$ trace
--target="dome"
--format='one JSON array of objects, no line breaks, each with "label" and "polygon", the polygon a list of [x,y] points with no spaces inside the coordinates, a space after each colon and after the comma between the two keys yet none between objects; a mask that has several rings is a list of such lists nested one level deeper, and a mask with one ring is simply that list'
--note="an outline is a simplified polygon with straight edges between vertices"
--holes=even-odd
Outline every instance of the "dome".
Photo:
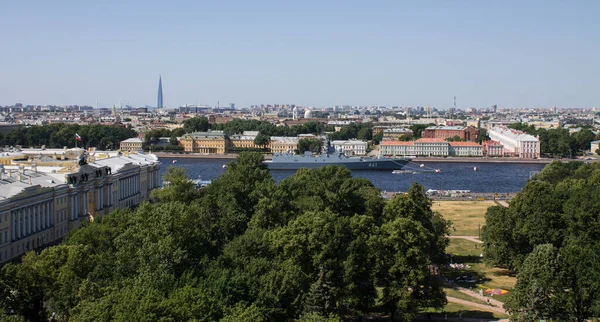
[{"label": "dome", "polygon": [[304,118],[312,118],[312,111],[309,109],[307,109],[304,114]]}]

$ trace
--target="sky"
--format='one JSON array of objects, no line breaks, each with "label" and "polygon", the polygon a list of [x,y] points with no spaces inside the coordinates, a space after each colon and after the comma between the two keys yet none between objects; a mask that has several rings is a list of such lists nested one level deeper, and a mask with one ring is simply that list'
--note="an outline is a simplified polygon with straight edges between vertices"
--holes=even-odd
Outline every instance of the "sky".
[{"label": "sky", "polygon": [[508,0],[501,1],[461,0],[377,1],[311,1],[166,1],[79,1],[0,1],[0,105],[26,104],[45,105],[88,105],[106,107],[127,103],[136,106],[156,106],[158,79],[162,74],[164,103],[169,108],[187,104],[227,105],[234,102],[238,108],[258,104],[293,104],[318,107],[341,105],[431,106],[441,109],[451,108],[456,95],[458,108],[497,106],[501,108],[533,108],[542,107],[583,108],[600,107],[600,1]]}]

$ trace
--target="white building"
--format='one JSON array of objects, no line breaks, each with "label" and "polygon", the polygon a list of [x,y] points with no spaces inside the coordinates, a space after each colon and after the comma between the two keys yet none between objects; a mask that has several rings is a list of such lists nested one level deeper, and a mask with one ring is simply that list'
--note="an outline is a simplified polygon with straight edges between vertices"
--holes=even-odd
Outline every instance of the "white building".
[{"label": "white building", "polygon": [[483,146],[474,142],[449,142],[449,155],[455,156],[470,157],[483,157]]},{"label": "white building", "polygon": [[406,142],[400,141],[385,141],[380,144],[380,154],[387,156],[399,156],[403,157],[408,156],[432,156],[439,157],[450,156],[473,157],[479,157],[483,156],[483,151],[482,146],[474,142],[448,142],[444,140],[432,138],[422,138],[418,140]]},{"label": "white building", "polygon": [[539,139],[529,134],[502,126],[495,126],[488,131],[488,134],[492,140],[500,142],[504,146],[506,153],[512,156],[522,158],[540,158],[540,144]]},{"label": "white building", "polygon": [[346,141],[342,140],[331,141],[331,146],[337,151],[342,150],[346,156],[356,155],[366,155],[367,151],[368,143],[364,141],[354,140],[350,140]]},{"label": "white building", "polygon": [[[22,154],[37,158],[32,162],[25,160],[19,160],[14,164],[0,166],[0,243],[0,264],[22,255],[29,250],[41,249],[60,240],[71,230],[75,229],[82,223],[99,218],[115,210],[135,206],[147,199],[151,190],[160,186],[160,179],[158,175],[160,164],[155,155],[127,153],[123,155],[113,154],[102,159],[99,152],[88,158],[67,160],[57,153],[56,158],[38,154],[37,151],[22,150]],[[80,149],[64,150],[65,155],[73,152],[77,155],[84,151]],[[4,154],[4,159],[12,156]]]}]

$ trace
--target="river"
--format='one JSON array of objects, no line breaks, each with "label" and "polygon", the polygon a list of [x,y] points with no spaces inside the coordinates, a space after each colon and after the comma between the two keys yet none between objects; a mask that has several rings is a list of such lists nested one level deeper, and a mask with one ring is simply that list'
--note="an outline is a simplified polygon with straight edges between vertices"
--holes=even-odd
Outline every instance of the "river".
[{"label": "river", "polygon": [[[378,188],[385,191],[407,191],[412,183],[416,182],[422,185],[427,189],[442,190],[469,190],[473,192],[490,193],[496,193],[519,192],[525,185],[531,174],[540,171],[545,164],[514,164],[508,163],[504,164],[482,163],[444,163],[426,162],[424,169],[415,164],[409,168],[417,170],[418,174],[393,174],[389,171],[353,171],[352,176],[369,179]],[[177,158],[177,163],[173,164],[173,158],[158,158],[162,162],[161,169],[161,176],[170,165],[184,168],[191,179],[213,180],[219,177],[225,170],[222,166],[233,160],[227,159],[197,159]],[[271,171],[275,180],[279,181],[293,175],[295,171],[285,170]],[[439,173],[422,170],[440,169]],[[476,166],[477,171],[473,171]]]}]

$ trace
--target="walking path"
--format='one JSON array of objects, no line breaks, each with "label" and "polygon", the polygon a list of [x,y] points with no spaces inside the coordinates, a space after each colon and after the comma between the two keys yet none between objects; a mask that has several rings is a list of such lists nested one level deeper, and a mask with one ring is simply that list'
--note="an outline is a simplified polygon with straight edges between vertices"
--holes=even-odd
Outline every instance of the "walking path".
[{"label": "walking path", "polygon": [[490,297],[483,296],[476,292],[462,287],[456,287],[455,289],[464,294],[478,299],[487,302],[488,299],[494,308],[495,307],[502,309],[504,311],[503,307],[503,303]]},{"label": "walking path", "polygon": [[496,200],[499,204],[505,207],[509,207],[509,205],[506,201],[502,200]]},{"label": "walking path", "polygon": [[458,239],[463,239],[471,241],[477,243],[483,243],[482,241],[478,239],[478,236],[456,236],[450,235],[449,238]]},{"label": "walking path", "polygon": [[447,297],[448,302],[455,303],[474,308],[489,312],[493,312],[502,314],[506,314],[505,309],[501,308],[472,302],[448,296]]}]

